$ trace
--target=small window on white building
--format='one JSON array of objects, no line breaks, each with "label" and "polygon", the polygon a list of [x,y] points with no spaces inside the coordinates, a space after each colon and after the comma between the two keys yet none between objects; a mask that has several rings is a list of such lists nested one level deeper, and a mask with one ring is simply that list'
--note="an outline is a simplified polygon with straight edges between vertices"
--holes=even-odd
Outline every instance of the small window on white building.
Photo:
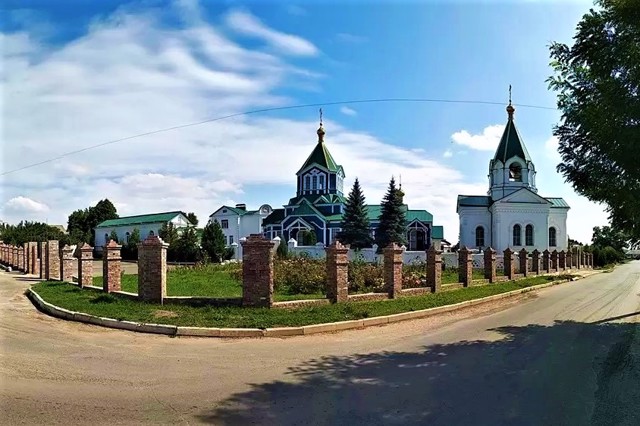
[{"label": "small window on white building", "polygon": [[229,245],[233,244],[234,242],[234,238],[231,234],[229,237]]},{"label": "small window on white building", "polygon": [[129,242],[130,234],[129,232],[126,232],[125,237],[125,242],[127,243]]},{"label": "small window on white building", "polygon": [[516,182],[522,182],[522,167],[519,163],[515,162],[510,165],[509,170],[509,181]]},{"label": "small window on white building", "polygon": [[475,245],[477,248],[481,248],[485,246],[485,240],[484,229],[482,226],[478,226],[475,231]]},{"label": "small window on white building", "polygon": [[521,244],[521,227],[519,224],[515,224],[513,228],[513,245],[516,246],[520,246]]},{"label": "small window on white building", "polygon": [[550,227],[552,228],[549,228],[549,246],[554,247],[557,245],[556,230],[554,227]]},{"label": "small window on white building", "polygon": [[526,226],[525,231],[525,242],[526,246],[533,246],[534,244],[534,238],[533,225],[530,224]]},{"label": "small window on white building", "polygon": [[222,229],[228,229],[229,226],[228,221],[227,219],[223,219],[222,221],[221,219],[221,225]]},{"label": "small window on white building", "polygon": [[148,235],[150,236],[154,236],[155,234],[153,230],[150,230]]},{"label": "small window on white building", "polygon": [[104,234],[105,242],[106,243],[110,242],[109,241],[109,234],[107,233]]}]

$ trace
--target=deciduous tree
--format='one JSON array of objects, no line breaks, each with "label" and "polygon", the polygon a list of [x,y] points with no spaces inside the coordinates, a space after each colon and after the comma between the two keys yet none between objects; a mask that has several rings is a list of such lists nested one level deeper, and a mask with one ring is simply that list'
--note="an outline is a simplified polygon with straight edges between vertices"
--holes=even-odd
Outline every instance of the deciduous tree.
[{"label": "deciduous tree", "polygon": [[550,48],[554,75],[548,79],[550,88],[557,92],[557,104],[562,114],[560,123],[554,128],[554,135],[558,137],[562,162],[556,167],[576,191],[593,201],[606,204],[612,226],[627,233],[636,241],[640,240],[640,170],[638,163],[640,152],[640,10],[636,0],[597,0],[598,10],[591,9],[578,24],[573,46],[554,42]]}]

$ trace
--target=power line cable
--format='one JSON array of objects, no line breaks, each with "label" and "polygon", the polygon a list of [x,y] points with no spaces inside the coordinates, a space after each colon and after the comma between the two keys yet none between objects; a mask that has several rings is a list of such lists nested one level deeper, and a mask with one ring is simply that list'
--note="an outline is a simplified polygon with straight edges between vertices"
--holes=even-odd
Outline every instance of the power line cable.
[{"label": "power line cable", "polygon": [[[108,145],[133,139],[151,135],[205,124],[241,116],[268,112],[324,106],[347,104],[379,103],[396,102],[413,102],[420,103],[424,102],[437,103],[485,104],[486,105],[505,105],[501,102],[458,100],[414,98],[383,98],[379,99],[367,99],[327,102],[265,108],[236,113],[197,122],[169,127],[108,141],[72,151],[67,152],[52,158],[17,168],[0,174],[2,176],[17,172],[52,162],[61,159],[65,157]],[[518,107],[553,110],[557,108],[533,105],[517,104]]]}]

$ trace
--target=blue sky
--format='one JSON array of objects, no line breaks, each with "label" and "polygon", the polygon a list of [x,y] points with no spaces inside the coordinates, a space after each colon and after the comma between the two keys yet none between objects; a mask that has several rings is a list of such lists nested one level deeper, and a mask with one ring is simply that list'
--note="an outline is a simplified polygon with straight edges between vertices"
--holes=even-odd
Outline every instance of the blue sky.
[{"label": "blue sky", "polygon": [[[517,125],[537,167],[539,193],[544,196],[563,196],[573,208],[569,214],[569,235],[587,243],[593,226],[607,224],[604,209],[575,194],[554,170],[558,161],[551,129],[560,116],[556,110],[529,108],[520,105],[555,107],[555,99],[544,80],[550,75],[548,46],[551,41],[569,42],[580,18],[592,5],[588,2],[508,1],[496,2],[432,2],[312,1],[303,3],[183,1],[95,2],[8,1],[8,19],[1,24],[5,57],[2,84],[4,92],[3,171],[9,170],[111,139],[253,109],[300,104],[383,98],[420,98],[501,102],[497,105],[450,103],[385,103],[330,105],[323,107],[329,148],[346,170],[348,186],[357,174],[370,204],[379,202],[391,175],[401,175],[409,206],[432,211],[435,223],[445,225],[445,238],[457,242],[456,194],[485,194],[488,163],[506,121],[507,86],[512,85]],[[4,176],[1,219],[12,223],[24,219],[64,223],[69,213],[107,196],[116,203],[121,215],[179,209],[196,212],[202,221],[222,203],[246,202],[252,208],[266,202],[277,208],[295,194],[294,174],[316,143],[317,107],[252,115],[113,144]]]}]

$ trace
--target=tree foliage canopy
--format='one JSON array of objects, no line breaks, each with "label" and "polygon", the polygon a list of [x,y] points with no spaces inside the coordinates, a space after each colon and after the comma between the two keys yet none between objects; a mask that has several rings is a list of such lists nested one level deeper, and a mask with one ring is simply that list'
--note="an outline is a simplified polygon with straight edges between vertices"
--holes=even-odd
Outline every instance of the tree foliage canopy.
[{"label": "tree foliage canopy", "polygon": [[73,212],[68,216],[67,231],[72,243],[86,242],[93,246],[95,245],[95,233],[94,228],[100,223],[106,220],[118,218],[117,210],[111,201],[105,199],[98,202],[95,206],[84,209],[80,209]]},{"label": "tree foliage canopy", "polygon": [[193,226],[197,226],[199,222],[199,221],[196,214],[193,212],[188,212],[186,216]]},{"label": "tree foliage canopy", "polygon": [[374,243],[370,233],[370,224],[367,213],[367,208],[365,202],[365,198],[357,178],[356,178],[345,205],[345,210],[341,226],[342,230],[338,238],[342,244],[349,244],[351,248],[358,249],[369,247]]},{"label": "tree foliage canopy", "polygon": [[53,240],[59,240],[61,247],[65,245],[69,244],[69,236],[63,233],[60,229],[44,223],[24,221],[16,225],[3,224],[0,228],[0,240],[7,244],[22,246],[24,243],[33,241],[38,242]]},{"label": "tree foliage canopy", "polygon": [[553,42],[550,49],[554,74],[548,79],[549,87],[558,93],[557,104],[562,113],[561,121],[554,129],[554,135],[558,137],[562,163],[556,167],[576,191],[593,201],[606,204],[613,226],[627,233],[636,241],[640,240],[640,168],[638,164],[640,152],[640,8],[636,0],[597,0],[598,10],[591,9],[578,24],[573,46]]},{"label": "tree foliage canopy", "polygon": [[395,180],[392,176],[388,189],[381,203],[381,213],[379,219],[379,223],[376,229],[375,241],[378,246],[378,251],[380,252],[391,243],[394,242],[400,245],[406,245],[406,221],[405,212],[403,208],[403,193],[395,184]]},{"label": "tree foliage canopy", "polygon": [[206,225],[203,231],[201,244],[203,249],[211,260],[218,263],[224,260],[227,253],[226,248],[225,236],[220,224],[216,219]]}]

